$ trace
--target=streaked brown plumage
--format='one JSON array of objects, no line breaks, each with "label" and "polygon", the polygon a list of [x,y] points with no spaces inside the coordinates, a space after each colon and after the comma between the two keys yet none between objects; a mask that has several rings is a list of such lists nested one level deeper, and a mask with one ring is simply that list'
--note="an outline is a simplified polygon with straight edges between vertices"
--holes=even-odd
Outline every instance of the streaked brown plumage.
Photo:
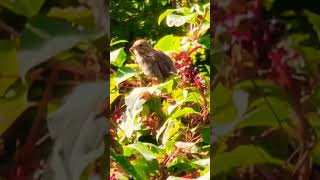
[{"label": "streaked brown plumage", "polygon": [[159,50],[155,50],[146,40],[142,39],[135,41],[133,45],[130,49],[131,52],[135,54],[136,58],[136,61],[139,65],[145,75],[151,77],[156,77],[160,82],[164,80],[169,77],[170,73],[176,73],[176,68],[173,61],[163,52]]}]

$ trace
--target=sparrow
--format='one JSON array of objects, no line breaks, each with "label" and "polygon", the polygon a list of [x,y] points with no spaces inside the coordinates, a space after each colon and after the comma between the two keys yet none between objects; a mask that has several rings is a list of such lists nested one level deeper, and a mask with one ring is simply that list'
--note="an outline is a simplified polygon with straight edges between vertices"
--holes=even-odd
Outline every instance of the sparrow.
[{"label": "sparrow", "polygon": [[159,50],[154,49],[147,41],[143,39],[140,39],[135,41],[131,48],[128,50],[135,55],[136,59],[135,59],[139,66],[143,72],[147,77],[155,78],[159,81],[161,82],[168,78],[171,73],[176,73],[177,71],[174,62],[163,52]]}]

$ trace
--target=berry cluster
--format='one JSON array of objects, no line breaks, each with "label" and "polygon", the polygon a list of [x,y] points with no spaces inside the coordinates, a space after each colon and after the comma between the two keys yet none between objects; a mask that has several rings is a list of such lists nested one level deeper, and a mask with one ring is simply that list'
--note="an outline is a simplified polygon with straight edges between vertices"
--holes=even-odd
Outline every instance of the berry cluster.
[{"label": "berry cluster", "polygon": [[174,54],[175,63],[177,70],[178,73],[182,75],[182,80],[181,82],[182,86],[186,86],[195,85],[200,92],[204,93],[206,90],[205,86],[205,82],[203,78],[199,75],[199,69],[193,66],[192,59],[190,56],[192,53],[196,51],[199,47],[199,46],[194,48],[189,52],[187,52],[183,51],[177,54]]},{"label": "berry cluster", "polygon": [[188,179],[192,179],[196,178],[200,176],[200,173],[198,172],[192,172],[192,173],[182,176],[182,178]]},{"label": "berry cluster", "polygon": [[[226,42],[228,43],[223,46],[223,51],[230,57],[241,57],[245,51],[246,52],[251,53],[255,58],[253,62],[257,68],[254,68],[258,75],[263,75],[258,72],[266,72],[267,74],[263,73],[264,77],[273,81],[280,86],[286,89],[290,89],[293,83],[292,76],[299,69],[289,64],[296,64],[296,62],[301,63],[301,56],[295,51],[289,47],[289,42],[281,38],[284,32],[284,25],[278,20],[274,18],[269,19],[263,16],[263,5],[261,0],[243,1],[231,0],[229,4],[215,3],[214,8],[213,19],[216,24],[215,29],[215,34],[219,41]],[[236,51],[240,53],[234,55],[232,50],[234,46],[242,47],[240,51]],[[249,58],[242,58],[243,61],[245,61]],[[241,62],[240,64],[245,64],[246,62]],[[238,66],[234,68],[242,68]],[[258,52],[255,55],[254,52]]]},{"label": "berry cluster", "polygon": [[122,118],[124,116],[124,112],[122,111],[120,107],[118,107],[118,109],[117,107],[112,115],[112,120],[117,123],[119,123],[119,122]]},{"label": "berry cluster", "polygon": [[25,168],[24,168],[20,166],[16,167],[16,169],[14,175],[12,175],[8,178],[10,179],[15,180],[26,180],[27,178],[26,171],[25,173]]},{"label": "berry cluster", "polygon": [[30,174],[33,174],[33,178],[36,179],[38,179],[41,175],[43,172],[44,167],[45,169],[45,165],[43,161],[33,160],[29,160],[23,163],[18,163],[14,169],[13,171],[9,172],[8,179],[11,180],[25,180],[29,179]]},{"label": "berry cluster", "polygon": [[113,172],[110,177],[110,180],[117,180],[118,179],[115,173]]},{"label": "berry cluster", "polygon": [[285,49],[281,48],[277,48],[270,50],[268,53],[268,57],[271,62],[271,72],[268,74],[268,78],[274,81],[278,84],[285,88],[290,89],[292,86],[292,82],[290,70],[289,66],[283,60],[287,53]]}]

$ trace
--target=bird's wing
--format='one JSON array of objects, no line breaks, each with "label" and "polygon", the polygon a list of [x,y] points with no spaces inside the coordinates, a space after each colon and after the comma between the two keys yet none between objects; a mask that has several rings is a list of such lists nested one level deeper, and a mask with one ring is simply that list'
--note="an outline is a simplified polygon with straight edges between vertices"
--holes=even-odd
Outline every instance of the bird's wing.
[{"label": "bird's wing", "polygon": [[168,56],[163,52],[158,50],[157,56],[158,54],[159,58],[160,60],[161,58],[161,63],[165,65],[168,70],[168,72],[177,72],[176,68],[174,63],[169,56]]},{"label": "bird's wing", "polygon": [[152,51],[150,54],[151,56],[151,60],[156,64],[162,75],[164,79],[168,77],[169,75],[170,69],[164,61],[165,61],[163,56],[159,53],[161,52],[156,51]]},{"label": "bird's wing", "polygon": [[164,78],[164,76],[162,72],[161,67],[159,65],[158,61],[153,61],[150,65],[155,67],[151,67],[148,69],[152,70],[152,74],[153,72],[154,74],[161,82]]},{"label": "bird's wing", "polygon": [[157,59],[151,54],[149,54],[143,58],[139,65],[142,70],[143,71],[145,75],[149,76],[156,77],[161,81],[163,80],[163,75],[160,67],[159,66]]}]

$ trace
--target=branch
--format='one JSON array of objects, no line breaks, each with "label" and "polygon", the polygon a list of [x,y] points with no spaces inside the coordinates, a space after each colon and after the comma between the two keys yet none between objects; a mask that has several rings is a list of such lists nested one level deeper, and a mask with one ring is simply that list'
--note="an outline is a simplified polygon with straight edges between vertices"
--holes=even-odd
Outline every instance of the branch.
[{"label": "branch", "polygon": [[301,103],[300,103],[297,88],[296,88],[291,92],[290,93],[289,102],[293,112],[293,119],[296,121],[298,137],[297,138],[299,143],[300,149],[297,163],[295,168],[298,172],[298,180],[308,180],[310,177],[312,169],[311,155],[310,152],[314,145],[314,142],[312,129],[306,118],[302,109]]},{"label": "branch", "polygon": [[53,72],[51,72],[48,83],[45,90],[41,101],[38,108],[35,120],[34,119],[33,125],[30,130],[27,138],[25,143],[20,150],[17,151],[16,159],[23,162],[30,156],[33,150],[39,134],[43,119],[44,119],[47,105],[48,102],[52,93],[54,85],[58,78],[58,74],[59,70],[57,69],[53,69]]},{"label": "branch", "polygon": [[[262,92],[262,97],[263,95],[264,100],[266,103],[268,107],[271,111],[277,121],[278,125],[279,125],[280,129],[284,130],[284,126],[283,128],[281,121],[279,117],[272,106],[270,102],[267,98],[265,94]],[[251,80],[251,82],[252,82],[254,86],[257,91],[259,90],[258,86],[255,81],[256,80]]]},{"label": "branch", "polygon": [[[205,20],[202,20],[200,23],[199,28],[195,34],[195,39],[194,37],[195,40],[199,38],[199,34],[202,26],[203,25],[203,21]],[[203,16],[203,19],[204,19],[208,12],[208,10],[205,10],[205,12]]]},{"label": "branch", "polygon": [[4,30],[4,31],[9,33],[9,34],[13,36],[13,38],[17,38],[19,35],[20,34],[16,31],[10,26],[0,19],[0,29]]}]

